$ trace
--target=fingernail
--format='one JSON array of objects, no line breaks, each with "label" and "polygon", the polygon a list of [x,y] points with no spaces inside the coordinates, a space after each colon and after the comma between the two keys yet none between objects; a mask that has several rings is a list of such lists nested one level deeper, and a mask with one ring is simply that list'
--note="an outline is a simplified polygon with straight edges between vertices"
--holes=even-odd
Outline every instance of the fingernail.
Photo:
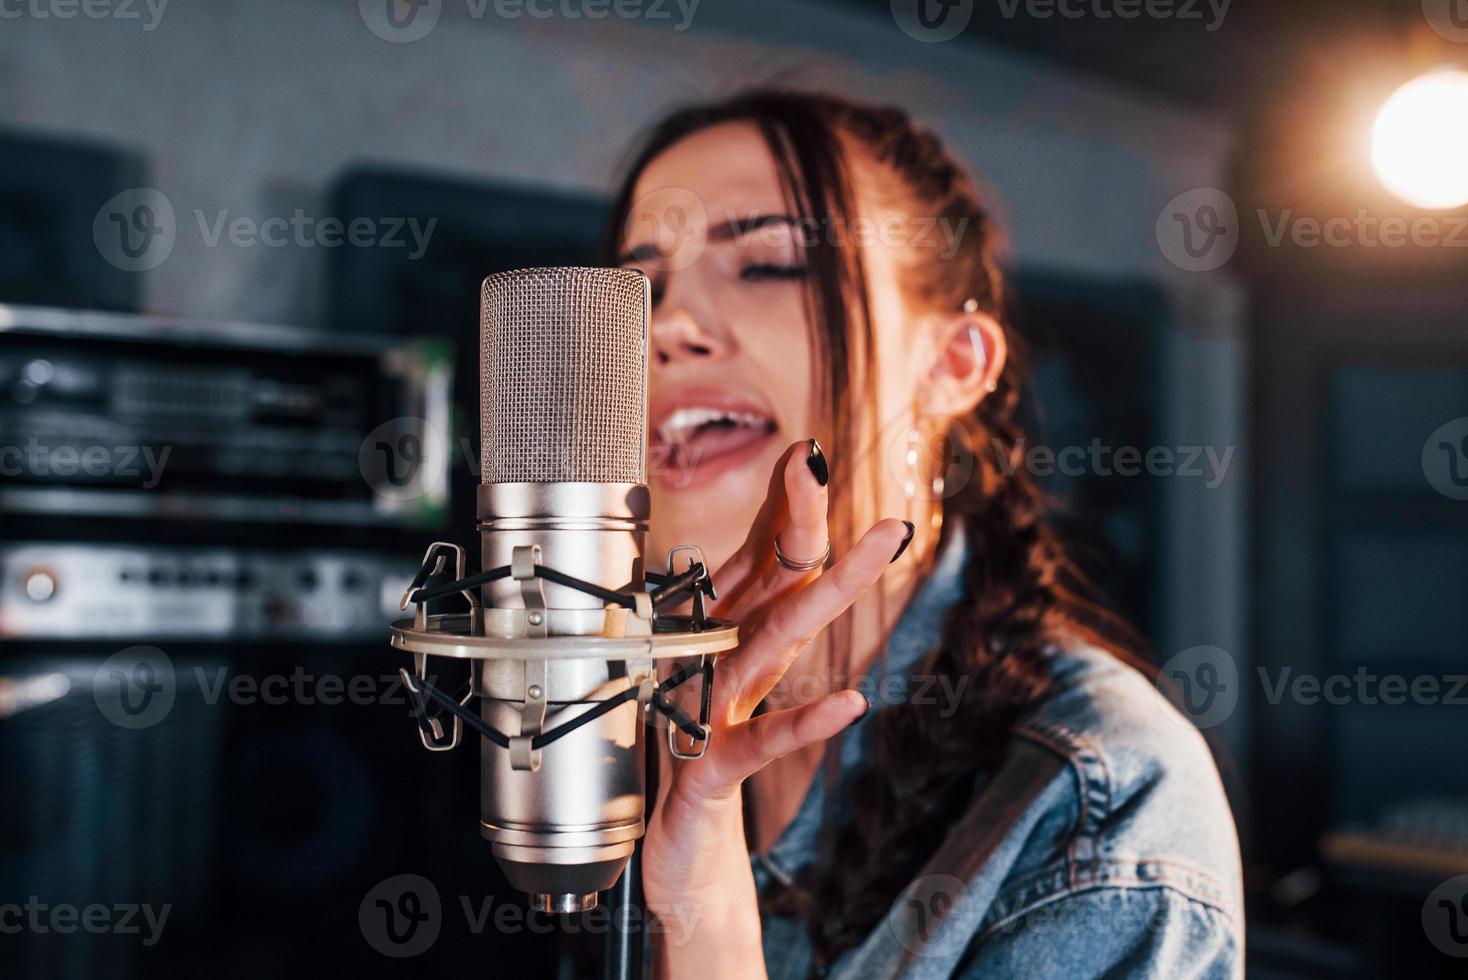
[{"label": "fingernail", "polygon": [[858,723],[870,713],[872,705],[870,699],[861,694],[864,704],[862,712],[848,723],[848,728]]},{"label": "fingernail", "polygon": [[826,486],[829,480],[829,468],[821,446],[815,438],[810,438],[809,443],[810,447],[806,462],[809,468],[819,485]]},{"label": "fingernail", "polygon": [[906,534],[890,562],[894,563],[901,557],[909,545],[914,535],[915,530],[915,526],[912,522],[904,520],[902,523],[907,527]]}]

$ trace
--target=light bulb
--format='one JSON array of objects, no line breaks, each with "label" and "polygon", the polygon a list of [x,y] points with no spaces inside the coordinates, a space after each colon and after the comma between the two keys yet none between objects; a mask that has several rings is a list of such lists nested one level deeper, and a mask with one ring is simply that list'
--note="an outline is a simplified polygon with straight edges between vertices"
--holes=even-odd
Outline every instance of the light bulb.
[{"label": "light bulb", "polygon": [[1408,204],[1427,209],[1449,209],[1468,204],[1468,71],[1442,70],[1416,78],[1397,89],[1380,108],[1373,127],[1371,154],[1374,169],[1385,188]]}]

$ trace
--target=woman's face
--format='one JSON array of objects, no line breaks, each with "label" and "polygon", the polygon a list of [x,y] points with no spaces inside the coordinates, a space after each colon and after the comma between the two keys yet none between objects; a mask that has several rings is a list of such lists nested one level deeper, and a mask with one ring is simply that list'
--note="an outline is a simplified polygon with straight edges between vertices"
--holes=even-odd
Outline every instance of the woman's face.
[{"label": "woman's face", "polygon": [[[738,548],[765,498],[773,466],[789,443],[825,434],[813,382],[818,366],[804,303],[804,270],[798,231],[788,215],[776,166],[758,130],[748,123],[727,123],[705,129],[673,145],[653,160],[638,177],[623,232],[624,264],[646,271],[653,286],[649,472],[653,511],[650,551],[655,563],[673,545],[698,543],[716,568]],[[857,405],[889,424],[909,421],[915,352],[900,341],[905,314],[896,286],[895,249],[876,242],[864,245],[882,385],[876,405]],[[852,478],[854,467],[881,461],[885,445],[861,461],[832,459],[833,479]],[[883,496],[897,481],[885,479]]]}]

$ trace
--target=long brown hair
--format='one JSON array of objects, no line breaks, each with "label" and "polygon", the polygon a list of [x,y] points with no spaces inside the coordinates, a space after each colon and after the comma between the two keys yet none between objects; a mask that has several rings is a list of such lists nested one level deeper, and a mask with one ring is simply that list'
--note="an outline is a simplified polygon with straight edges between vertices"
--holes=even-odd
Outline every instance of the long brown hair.
[{"label": "long brown hair", "polygon": [[[909,702],[883,706],[873,720],[874,755],[852,782],[850,817],[825,836],[824,852],[793,888],[765,897],[765,912],[801,917],[808,928],[818,969],[866,937],[933,852],[949,824],[969,801],[980,778],[999,767],[1018,719],[1047,696],[1051,687],[1045,652],[1059,643],[1090,642],[1138,664],[1136,635],[1089,596],[1090,589],[1045,516],[1047,501],[1020,459],[1025,434],[1018,419],[1025,394],[1024,344],[1007,323],[1004,283],[994,256],[994,230],[972,181],[934,135],[916,126],[903,111],[801,92],[756,89],[717,103],[678,110],[653,128],[637,151],[614,203],[609,243],[615,256],[638,176],[654,158],[687,136],[717,124],[740,121],[757,127],[775,161],[789,206],[804,228],[844,228],[857,216],[852,175],[856,164],[874,164],[908,212],[962,232],[945,254],[930,248],[902,267],[900,284],[909,306],[919,312],[976,309],[1004,324],[1010,355],[995,388],[968,419],[951,420],[944,436],[958,441],[975,463],[971,479],[942,500],[943,527],[962,526],[971,546],[964,581],[965,598],[951,607],[940,642],[914,670],[925,675],[955,679],[958,705]],[[806,305],[818,369],[812,382],[836,465],[871,451],[882,425],[855,407],[876,404],[875,344],[862,251],[827,233],[804,237]],[[874,490],[880,467],[872,466],[868,485],[832,477],[832,551],[851,543],[856,495]]]}]

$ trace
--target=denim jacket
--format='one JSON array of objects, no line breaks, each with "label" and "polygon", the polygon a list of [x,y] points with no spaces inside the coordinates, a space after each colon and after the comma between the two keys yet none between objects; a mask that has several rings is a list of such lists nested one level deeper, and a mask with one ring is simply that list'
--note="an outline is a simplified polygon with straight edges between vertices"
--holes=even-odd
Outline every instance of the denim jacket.
[{"label": "denim jacket", "polygon": [[[1078,647],[1051,652],[1052,694],[1016,728],[1006,763],[979,786],[971,808],[955,820],[933,857],[862,943],[846,951],[825,974],[828,978],[1127,977],[1242,977],[1244,923],[1236,830],[1215,766],[1204,739],[1142,675],[1099,649]],[[842,814],[850,779],[870,753],[871,721],[906,683],[908,697],[920,697],[923,685],[908,673],[939,640],[945,611],[961,598],[966,547],[958,536],[946,542],[934,573],[917,591],[895,629],[884,656],[863,683],[874,708],[843,736],[833,812]],[[755,880],[762,890],[793,879],[818,854],[827,778],[818,771],[795,818],[767,853],[753,856]],[[803,980],[812,957],[803,925],[768,915],[762,925],[769,980]]]}]

